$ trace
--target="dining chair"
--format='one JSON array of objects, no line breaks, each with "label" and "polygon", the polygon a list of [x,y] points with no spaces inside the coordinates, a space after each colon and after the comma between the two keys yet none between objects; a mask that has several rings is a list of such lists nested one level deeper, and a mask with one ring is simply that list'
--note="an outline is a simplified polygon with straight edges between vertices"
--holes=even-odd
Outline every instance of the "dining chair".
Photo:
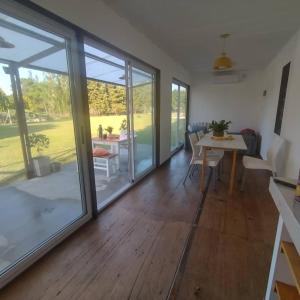
[{"label": "dining chair", "polygon": [[[223,172],[224,166],[224,159],[223,161],[224,154],[224,150],[218,149],[212,149],[210,153],[215,153],[217,155],[221,156],[221,159],[219,171],[222,172]],[[198,131],[196,132],[199,142],[201,138],[205,135],[203,131],[201,130],[202,131]]]},{"label": "dining chair", "polygon": [[242,161],[243,163],[243,170],[242,181],[240,189],[240,191],[243,191],[244,189],[245,184],[247,175],[247,171],[250,169],[259,170],[267,170],[271,171],[273,176],[277,176],[277,171],[278,157],[286,143],[285,139],[276,134],[271,145],[267,152],[267,159],[265,160],[249,156],[244,156]]},{"label": "dining chair", "polygon": [[205,135],[203,131],[201,130],[199,131],[196,132],[196,133],[198,140],[199,140]]},{"label": "dining chair", "polygon": [[[189,133],[189,138],[192,150],[192,156],[187,173],[184,179],[183,184],[185,184],[187,177],[193,172],[194,168],[198,166],[203,165],[203,156],[202,147],[201,147],[197,145],[198,141],[199,141],[196,133],[191,133],[190,135]],[[222,156],[217,154],[212,151],[207,151],[207,155],[206,160],[207,166],[213,169],[214,187],[215,188],[216,187],[217,173],[217,168],[219,165],[219,163],[222,158]]]}]

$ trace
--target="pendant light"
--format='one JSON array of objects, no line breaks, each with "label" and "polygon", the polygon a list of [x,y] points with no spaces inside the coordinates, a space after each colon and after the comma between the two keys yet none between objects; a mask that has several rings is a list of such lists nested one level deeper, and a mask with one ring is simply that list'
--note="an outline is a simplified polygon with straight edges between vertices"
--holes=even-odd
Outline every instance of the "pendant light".
[{"label": "pendant light", "polygon": [[226,55],[225,49],[225,45],[226,39],[231,35],[227,33],[224,34],[220,35],[220,37],[223,41],[223,49],[221,55],[215,60],[214,65],[214,69],[217,70],[227,70],[232,68],[233,64],[231,59]]},{"label": "pendant light", "polygon": [[15,45],[7,41],[2,37],[0,35],[0,48],[14,48],[15,46]]}]

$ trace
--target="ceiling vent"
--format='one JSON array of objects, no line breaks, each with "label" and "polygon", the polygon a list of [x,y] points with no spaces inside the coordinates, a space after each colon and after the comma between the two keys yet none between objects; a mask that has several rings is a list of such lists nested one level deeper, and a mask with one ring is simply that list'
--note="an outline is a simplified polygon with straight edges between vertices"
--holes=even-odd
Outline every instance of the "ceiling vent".
[{"label": "ceiling vent", "polygon": [[232,70],[229,70],[225,71],[217,71],[213,72],[213,83],[216,84],[231,84],[238,83],[244,80],[246,76],[245,74],[240,71]]}]

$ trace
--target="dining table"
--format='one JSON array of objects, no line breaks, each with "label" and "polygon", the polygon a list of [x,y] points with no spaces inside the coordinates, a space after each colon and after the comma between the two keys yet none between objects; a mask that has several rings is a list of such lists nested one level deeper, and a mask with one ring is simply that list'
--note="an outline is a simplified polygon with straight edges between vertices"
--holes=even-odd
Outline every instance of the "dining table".
[{"label": "dining table", "polygon": [[228,191],[230,195],[233,193],[235,181],[236,174],[237,156],[237,152],[240,150],[248,150],[242,135],[234,134],[224,136],[223,138],[215,137],[210,133],[208,133],[201,138],[197,144],[198,146],[202,147],[203,157],[203,163],[201,173],[200,184],[200,188],[203,193],[205,189],[205,171],[207,163],[207,152],[210,150],[217,150],[232,151],[232,158],[231,171]]}]

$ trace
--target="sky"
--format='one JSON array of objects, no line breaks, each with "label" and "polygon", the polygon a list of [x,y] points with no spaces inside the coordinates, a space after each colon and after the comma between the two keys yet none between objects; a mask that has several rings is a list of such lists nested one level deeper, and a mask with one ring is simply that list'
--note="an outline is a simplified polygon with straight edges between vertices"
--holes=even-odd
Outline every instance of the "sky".
[{"label": "sky", "polygon": [[[3,67],[8,65],[0,63],[0,88],[4,91],[6,95],[11,95],[12,93],[11,86],[10,75],[4,73]],[[19,70],[20,78],[28,78],[30,73],[31,73],[33,77],[37,77],[40,80],[44,79],[43,78],[43,72],[35,70],[29,70],[24,68],[20,68]]]}]

